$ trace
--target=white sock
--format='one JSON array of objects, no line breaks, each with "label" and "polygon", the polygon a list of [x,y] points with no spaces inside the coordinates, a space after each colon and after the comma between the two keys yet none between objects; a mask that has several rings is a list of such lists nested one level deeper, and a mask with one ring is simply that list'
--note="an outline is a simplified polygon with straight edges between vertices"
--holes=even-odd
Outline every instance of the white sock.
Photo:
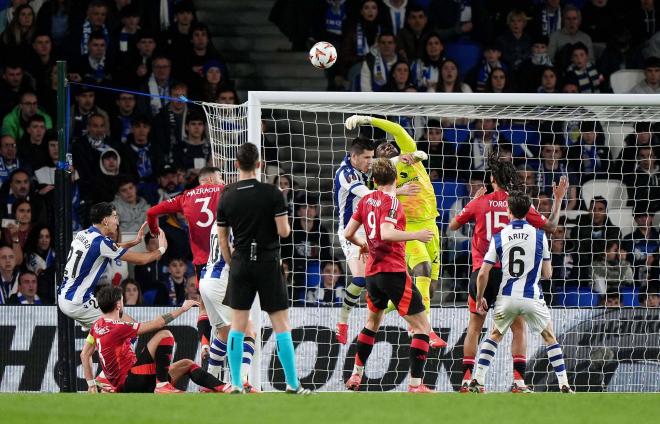
[{"label": "white sock", "polygon": [[215,377],[224,382],[223,377],[223,372],[225,364],[226,350],[227,347],[226,342],[221,340],[214,336],[213,340],[210,347],[209,354],[210,354],[208,362],[208,372]]},{"label": "white sock", "polygon": [[567,375],[565,364],[564,362],[562,349],[560,344],[556,343],[547,347],[547,353],[549,360],[558,379],[558,383],[560,388],[569,385]]},{"label": "white sock", "polygon": [[255,340],[250,337],[245,337],[243,347],[243,356],[241,368],[241,379],[244,384],[248,382],[248,375],[250,371],[255,348]]},{"label": "white sock", "polygon": [[476,365],[476,369],[473,378],[476,379],[479,384],[483,385],[485,382],[485,377],[497,351],[498,343],[493,340],[487,337],[482,343],[480,348],[478,360]]}]

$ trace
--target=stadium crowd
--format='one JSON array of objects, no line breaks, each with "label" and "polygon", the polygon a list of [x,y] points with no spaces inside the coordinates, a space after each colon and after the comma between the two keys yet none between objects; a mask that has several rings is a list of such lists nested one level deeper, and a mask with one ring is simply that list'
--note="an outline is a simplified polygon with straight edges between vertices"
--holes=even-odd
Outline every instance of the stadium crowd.
[{"label": "stadium crowd", "polygon": [[[54,213],[54,172],[58,156],[55,60],[67,59],[72,90],[69,136],[73,162],[74,231],[89,226],[87,209],[96,202],[113,201],[122,220],[116,239],[139,230],[149,207],[197,184],[197,173],[210,161],[211,149],[204,113],[191,104],[157,96],[236,104],[240,102],[221,54],[213,46],[208,27],[196,19],[192,0],[0,0],[0,120],[0,216],[3,220],[0,242],[0,304],[53,304],[55,296]],[[611,91],[610,76],[620,69],[644,69],[644,79],[631,90],[635,93],[657,93],[660,87],[660,37],[656,33],[657,11],[654,0],[641,0],[633,6],[623,0],[561,1],[399,0],[276,1],[271,17],[292,40],[294,50],[306,49],[311,39],[330,41],[339,47],[339,62],[327,72],[329,89],[362,91],[598,93]],[[577,122],[571,127],[538,127],[539,141],[526,152],[511,136],[519,123],[485,119],[464,124],[465,131],[448,128],[442,120],[399,119],[430,158],[427,164],[435,181],[458,182],[470,188],[445,211],[448,217],[455,215],[483,183],[487,174],[484,158],[493,150],[518,166],[520,176],[540,213],[549,214],[552,182],[566,174],[572,182],[565,209],[585,212],[568,215],[552,239],[554,278],[544,283],[549,297],[569,287],[584,289],[609,306],[630,304],[619,297],[628,288],[646,306],[660,307],[660,238],[652,217],[660,210],[660,144],[655,123],[638,122],[617,157],[608,150],[600,122]],[[294,178],[282,174],[277,181],[291,206],[292,236],[283,242],[283,272],[291,286],[292,303],[339,306],[343,297],[344,268],[332,249],[333,234],[319,220],[319,200],[295,191]],[[188,224],[179,214],[159,218],[171,246],[162,261],[132,268],[119,261],[111,263],[102,280],[124,287],[127,304],[179,305],[186,299],[198,299],[187,236]],[[596,197],[588,204],[581,200],[580,186],[600,177],[624,183],[637,227],[625,237],[608,217],[608,198]],[[449,234],[443,224],[443,274],[452,278],[453,301],[463,301],[469,270],[470,227]],[[464,70],[465,57],[452,56],[451,47],[479,52],[472,66]],[[146,249],[158,249],[157,240],[146,235]],[[114,87],[118,92],[94,89],[95,85]],[[305,13],[288,14],[291,6]],[[153,97],[138,96],[132,91],[148,93]]]}]

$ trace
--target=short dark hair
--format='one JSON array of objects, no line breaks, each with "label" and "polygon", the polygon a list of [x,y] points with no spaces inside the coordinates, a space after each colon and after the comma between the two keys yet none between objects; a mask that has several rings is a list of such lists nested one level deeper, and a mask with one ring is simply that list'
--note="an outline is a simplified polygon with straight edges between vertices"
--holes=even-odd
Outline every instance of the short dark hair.
[{"label": "short dark hair", "polygon": [[571,50],[571,55],[577,50],[583,50],[587,55],[589,54],[589,50],[587,46],[583,43],[582,42],[578,42],[574,44],[573,43]]},{"label": "short dark hair", "polygon": [[28,275],[32,275],[36,278],[37,278],[37,274],[35,272],[28,270],[24,270],[26,271],[21,271],[19,276],[18,279],[19,286],[22,282],[22,277]]},{"label": "short dark hair", "polygon": [[114,310],[116,303],[122,299],[123,295],[123,290],[121,286],[105,285],[99,289],[96,295],[97,304],[103,313],[108,313]]},{"label": "short dark hair", "polygon": [[238,163],[240,170],[245,171],[251,171],[255,169],[259,158],[259,152],[257,146],[251,143],[247,142],[239,146],[237,153],[236,159]]},{"label": "short dark hair", "polygon": [[204,176],[213,174],[217,172],[221,173],[222,172],[219,168],[210,166],[206,166],[206,167],[201,168],[199,172],[199,176],[200,178]]},{"label": "short dark hair", "polygon": [[189,112],[186,117],[185,124],[187,125],[191,122],[196,121],[200,121],[206,125],[206,122],[204,116],[201,112],[193,111]]},{"label": "short dark hair", "polygon": [[97,31],[93,31],[89,36],[88,43],[95,39],[101,39],[105,41],[106,40],[103,32],[99,30]]},{"label": "short dark hair", "polygon": [[592,209],[596,202],[599,202],[604,204],[607,210],[608,204],[608,202],[606,198],[602,196],[594,196],[592,200],[589,208]]},{"label": "short dark hair", "polygon": [[115,207],[112,203],[106,202],[101,202],[92,206],[89,213],[90,221],[94,224],[98,224],[102,222],[105,217],[111,216],[114,211],[116,211]]},{"label": "short dark hair", "polygon": [[366,150],[370,151],[374,151],[375,147],[373,141],[370,139],[362,137],[356,137],[351,143],[350,150],[350,154],[357,154],[357,155],[361,154]]},{"label": "short dark hair", "polygon": [[119,189],[125,185],[130,184],[131,184],[135,185],[136,183],[135,179],[131,176],[127,175],[123,175],[121,176],[120,176],[117,182],[117,189]]},{"label": "short dark hair", "polygon": [[372,175],[375,183],[379,185],[386,185],[394,183],[396,180],[397,175],[396,168],[388,158],[379,158],[374,161],[372,168]]},{"label": "short dark hair", "polygon": [[33,122],[41,122],[45,124],[45,119],[42,115],[36,114],[28,118],[28,126]]},{"label": "short dark hair", "polygon": [[152,126],[151,121],[147,115],[142,114],[138,114],[131,120],[131,124],[132,126],[136,126],[140,124],[145,125],[150,127]]},{"label": "short dark hair", "polygon": [[521,219],[525,218],[531,206],[531,199],[529,195],[522,191],[518,190],[514,190],[509,193],[508,200],[508,205],[509,209],[513,215],[517,219]]}]

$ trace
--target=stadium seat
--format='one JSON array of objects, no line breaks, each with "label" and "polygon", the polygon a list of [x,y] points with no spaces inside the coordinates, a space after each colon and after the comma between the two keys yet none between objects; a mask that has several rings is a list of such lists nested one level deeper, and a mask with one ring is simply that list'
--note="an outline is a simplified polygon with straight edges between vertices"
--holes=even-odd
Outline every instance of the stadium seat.
[{"label": "stadium seat", "polygon": [[467,142],[470,138],[470,129],[465,126],[458,126],[451,128],[443,128],[443,140],[446,141],[456,143],[463,143]]},{"label": "stadium seat", "polygon": [[444,226],[448,225],[449,210],[457,199],[468,195],[468,190],[466,186],[463,182],[449,181],[436,181],[432,183],[436,197],[437,208],[440,215],[438,222],[442,224],[443,228],[442,229],[444,232]]},{"label": "stadium seat", "polygon": [[593,292],[589,288],[577,287],[566,287],[558,290],[555,296],[556,305],[566,307],[591,307],[598,306],[600,299],[600,294]]},{"label": "stadium seat", "polygon": [[639,289],[633,286],[621,286],[619,290],[620,290],[620,305],[624,307],[636,307],[640,306],[639,297]]},{"label": "stadium seat", "polygon": [[633,69],[625,69],[614,72],[610,77],[610,84],[614,93],[627,93],[637,84],[644,79],[644,75],[643,70]]},{"label": "stadium seat", "polygon": [[475,66],[478,64],[482,57],[481,47],[478,43],[467,41],[459,41],[457,42],[447,43],[445,46],[445,55],[448,59],[452,59],[458,64],[458,68],[461,79],[464,79],[465,75]]},{"label": "stadium seat", "polygon": [[158,291],[157,289],[152,289],[154,290],[149,290],[144,292],[143,295],[143,304],[146,305],[152,305],[155,303],[155,299]]},{"label": "stadium seat", "polygon": [[608,202],[608,210],[625,207],[628,199],[627,189],[626,186],[617,180],[612,180],[596,179],[587,182],[582,186],[581,193],[584,203],[588,208],[592,200],[596,196],[603,196]]},{"label": "stadium seat", "polygon": [[632,208],[628,207],[622,208],[608,208],[608,216],[614,225],[620,228],[623,237],[624,237],[630,234],[634,231],[635,225]]},{"label": "stadium seat", "polygon": [[321,268],[320,270],[321,265],[319,261],[314,260],[310,260],[307,262],[306,275],[306,288],[311,288],[318,287],[321,282],[321,274],[320,276]]},{"label": "stadium seat", "polygon": [[538,158],[538,151],[531,151],[530,147],[534,146],[535,150],[540,144],[540,133],[532,129],[519,124],[514,124],[510,126],[505,126],[498,129],[499,134],[513,145],[513,155],[516,157]]},{"label": "stadium seat", "polygon": [[583,215],[588,213],[587,211],[581,210],[565,210],[561,212],[561,215],[565,216],[567,220],[572,221],[573,221],[577,220],[580,215]]},{"label": "stadium seat", "polygon": [[625,136],[634,132],[634,127],[620,123],[612,122],[602,122],[605,138],[605,144],[610,150],[610,154],[613,159],[617,159],[621,151],[625,145]]}]

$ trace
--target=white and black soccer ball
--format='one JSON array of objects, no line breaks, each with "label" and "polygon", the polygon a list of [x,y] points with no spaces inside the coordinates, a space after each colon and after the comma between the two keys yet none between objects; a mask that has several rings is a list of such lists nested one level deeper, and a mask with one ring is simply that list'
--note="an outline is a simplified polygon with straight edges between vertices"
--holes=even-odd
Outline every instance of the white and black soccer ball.
[{"label": "white and black soccer ball", "polygon": [[322,41],[316,43],[311,49],[309,53],[309,59],[313,66],[319,69],[326,69],[331,67],[336,62],[337,58],[337,53],[335,47],[331,43]]}]

